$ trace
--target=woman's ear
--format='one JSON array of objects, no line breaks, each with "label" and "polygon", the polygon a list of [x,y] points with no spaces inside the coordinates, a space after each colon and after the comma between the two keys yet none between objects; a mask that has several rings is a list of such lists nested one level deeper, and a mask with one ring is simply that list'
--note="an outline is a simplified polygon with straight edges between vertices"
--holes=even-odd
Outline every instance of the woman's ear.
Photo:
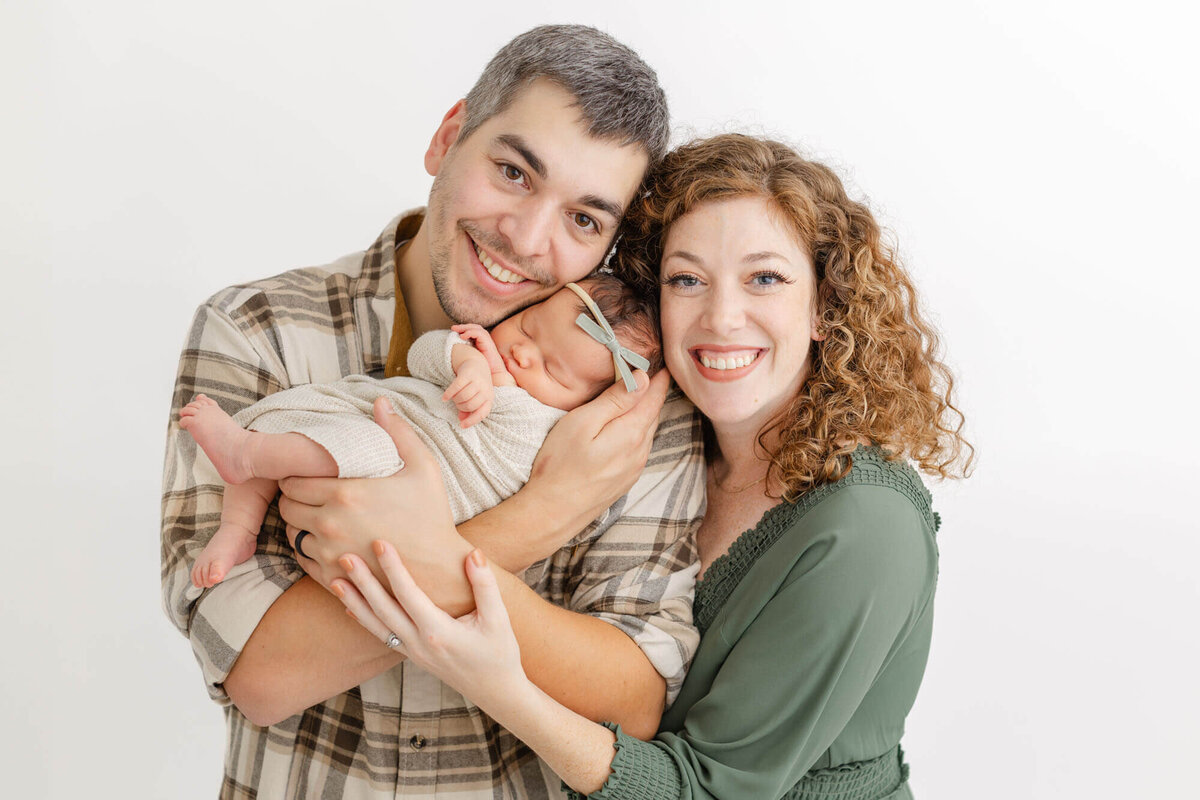
[{"label": "woman's ear", "polygon": [[466,108],[466,99],[460,99],[446,114],[433,136],[424,158],[424,164],[427,171],[431,176],[436,176],[442,165],[449,150],[458,139],[465,118]]}]

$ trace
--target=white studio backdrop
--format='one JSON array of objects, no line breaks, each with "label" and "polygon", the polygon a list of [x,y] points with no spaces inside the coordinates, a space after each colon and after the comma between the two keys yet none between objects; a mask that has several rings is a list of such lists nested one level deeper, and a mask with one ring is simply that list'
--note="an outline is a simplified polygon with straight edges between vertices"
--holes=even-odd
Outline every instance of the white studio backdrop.
[{"label": "white studio backdrop", "polygon": [[589,22],[631,44],[658,72],[671,100],[677,139],[735,129],[780,136],[836,166],[891,227],[943,332],[980,462],[970,482],[932,487],[944,521],[935,649],[905,741],[919,798],[1179,797],[1194,790],[1190,758],[1200,746],[1200,695],[1196,682],[1199,528],[1190,504],[1197,472],[1192,334],[1198,285],[1194,242],[1200,125],[1190,21],[1163,4],[941,0],[911,3],[606,3],[591,7],[517,1],[500,4],[0,2],[0,251],[8,294],[3,323],[4,503],[0,762],[4,797],[207,798],[217,794],[223,750],[223,715],[208,701],[188,647],[159,610],[158,490],[166,419],[177,353],[194,307],[218,288],[363,249],[396,212],[423,203],[429,187],[420,159],[437,123],[502,43],[541,22]]}]

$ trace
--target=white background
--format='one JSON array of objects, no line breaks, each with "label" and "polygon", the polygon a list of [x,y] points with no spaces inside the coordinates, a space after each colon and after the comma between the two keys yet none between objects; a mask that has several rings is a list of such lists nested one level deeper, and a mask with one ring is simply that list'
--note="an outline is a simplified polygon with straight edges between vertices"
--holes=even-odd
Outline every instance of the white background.
[{"label": "white background", "polygon": [[980,459],[970,482],[933,488],[943,519],[938,617],[929,670],[905,740],[919,798],[1177,797],[1194,791],[1200,712],[1196,667],[1200,548],[1192,493],[1197,476],[1194,323],[1198,283],[1195,230],[1200,171],[1194,25],[1157,4],[956,0],[909,3],[544,3],[318,3],[4,2],[0,6],[0,262],[3,266],[3,419],[0,612],[0,793],[7,797],[212,798],[220,785],[223,715],[208,701],[189,649],[159,610],[158,507],[165,424],[178,351],[193,308],[217,288],[363,249],[396,212],[424,202],[429,184],[420,159],[434,128],[503,41],[537,23],[577,21],[601,26],[638,50],[657,71],[670,96],[677,138],[744,129],[785,137],[836,166],[893,229],[943,333]]}]

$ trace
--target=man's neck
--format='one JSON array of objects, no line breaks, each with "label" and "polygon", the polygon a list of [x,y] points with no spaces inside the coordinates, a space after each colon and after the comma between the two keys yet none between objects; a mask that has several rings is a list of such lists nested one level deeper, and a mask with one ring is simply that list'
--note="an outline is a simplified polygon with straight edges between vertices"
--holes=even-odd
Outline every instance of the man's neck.
[{"label": "man's neck", "polygon": [[395,255],[398,280],[415,338],[429,331],[448,328],[453,321],[445,314],[437,297],[434,287],[429,256],[427,230],[428,216],[425,216],[415,236],[409,242],[398,247]]}]

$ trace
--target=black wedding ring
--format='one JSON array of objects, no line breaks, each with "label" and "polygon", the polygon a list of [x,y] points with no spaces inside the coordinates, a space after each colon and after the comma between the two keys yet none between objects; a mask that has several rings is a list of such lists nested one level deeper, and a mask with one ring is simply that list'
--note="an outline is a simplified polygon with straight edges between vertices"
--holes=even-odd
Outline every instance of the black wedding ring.
[{"label": "black wedding ring", "polygon": [[311,535],[311,532],[304,530],[298,532],[294,541],[294,550],[302,557],[309,559],[309,558],[303,550],[302,547],[302,543],[304,538]]}]

